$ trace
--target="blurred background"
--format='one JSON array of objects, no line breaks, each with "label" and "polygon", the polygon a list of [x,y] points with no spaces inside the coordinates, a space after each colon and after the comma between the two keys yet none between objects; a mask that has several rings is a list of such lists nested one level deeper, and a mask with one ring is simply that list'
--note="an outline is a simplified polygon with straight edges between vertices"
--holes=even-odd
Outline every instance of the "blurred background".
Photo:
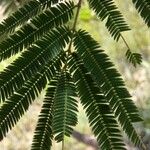
[{"label": "blurred background", "polygon": [[[134,102],[136,103],[144,120],[142,123],[135,124],[137,131],[141,136],[144,142],[147,146],[148,150],[150,150],[150,31],[141,18],[138,14],[130,0],[123,1],[115,0],[120,10],[123,14],[128,24],[130,25],[131,31],[122,34],[133,52],[138,52],[142,54],[143,60],[142,64],[135,68],[130,64],[126,61],[125,55],[127,48],[121,39],[117,44],[109,34],[103,23],[97,19],[93,12],[89,10],[89,9],[87,4],[85,0],[80,13],[80,19],[78,22],[78,28],[82,28],[90,32],[93,37],[99,42],[101,46],[111,58],[114,63],[122,75],[124,79],[128,89],[133,97]],[[0,144],[0,150],[29,150],[30,148],[35,127],[40,110],[44,93],[44,91],[39,98],[33,104],[28,111],[15,127],[9,132],[7,136]],[[73,134],[73,137],[65,139],[65,150],[96,150],[97,145],[90,129],[84,111],[79,103],[79,114],[78,116],[79,122]],[[30,0],[0,0],[0,22],[6,17],[28,1]],[[15,58],[15,57],[0,63],[0,72],[11,63]],[[127,139],[124,135],[128,150],[139,150],[133,147],[131,143]],[[60,150],[61,144],[55,143],[54,142],[52,150]]]}]

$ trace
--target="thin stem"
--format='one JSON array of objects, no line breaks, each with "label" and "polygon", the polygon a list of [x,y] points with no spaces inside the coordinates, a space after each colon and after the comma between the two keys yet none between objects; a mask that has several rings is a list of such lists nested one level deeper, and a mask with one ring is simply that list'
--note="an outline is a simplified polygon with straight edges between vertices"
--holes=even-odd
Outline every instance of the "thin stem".
[{"label": "thin stem", "polygon": [[64,148],[64,138],[62,141],[62,150],[66,150]]},{"label": "thin stem", "polygon": [[78,18],[81,6],[82,0],[79,0],[78,4],[77,5],[77,10],[74,22],[72,30],[74,34],[76,27]]},{"label": "thin stem", "polygon": [[122,34],[121,33],[121,37],[123,41],[128,49],[129,51],[130,49],[130,48],[128,44]]},{"label": "thin stem", "polygon": [[76,29],[76,27],[77,23],[80,10],[81,6],[82,0],[79,0],[77,6],[77,11],[75,17],[75,18],[72,29],[72,35],[70,43],[68,49],[68,53],[71,53],[71,48],[73,41],[73,36]]}]

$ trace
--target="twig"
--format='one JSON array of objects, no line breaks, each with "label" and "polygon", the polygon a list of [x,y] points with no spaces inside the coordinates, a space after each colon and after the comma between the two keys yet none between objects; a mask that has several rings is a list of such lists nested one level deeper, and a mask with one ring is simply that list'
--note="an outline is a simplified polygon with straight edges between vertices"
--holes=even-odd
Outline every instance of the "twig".
[{"label": "twig", "polygon": [[71,48],[73,41],[74,32],[75,32],[78,18],[81,6],[82,0],[79,0],[79,1],[77,5],[77,11],[75,17],[75,18],[72,29],[72,35],[70,43],[68,49],[68,53],[71,53]]}]

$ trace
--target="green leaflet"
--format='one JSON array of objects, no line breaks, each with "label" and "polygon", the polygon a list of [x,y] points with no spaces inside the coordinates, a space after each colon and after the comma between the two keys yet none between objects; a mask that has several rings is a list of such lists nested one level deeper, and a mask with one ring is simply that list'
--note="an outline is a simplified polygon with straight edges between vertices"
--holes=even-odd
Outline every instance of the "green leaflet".
[{"label": "green leaflet", "polygon": [[3,101],[13,94],[14,92],[15,91],[21,88],[25,82],[26,81],[35,75],[48,61],[52,59],[60,53],[69,41],[69,39],[71,35],[71,33],[69,29],[65,27],[59,27],[57,28],[52,30],[48,33],[40,40],[35,43],[35,44],[25,51],[22,54],[18,59],[9,66],[1,73],[0,74],[0,81],[1,79],[0,86],[0,100]]},{"label": "green leaflet", "polygon": [[11,15],[3,21],[0,25],[0,36],[7,33],[13,33],[17,26],[19,26],[23,24],[33,17],[40,13],[42,11],[49,7],[52,7],[50,6],[54,3],[56,3],[59,1],[57,0],[32,0]]},{"label": "green leaflet", "polygon": [[12,35],[11,36],[0,43],[0,61],[1,61],[10,57],[23,50],[28,47],[37,40],[39,39],[50,30],[55,27],[57,27],[69,21],[73,15],[73,10],[75,6],[74,6],[73,2],[64,2],[57,4],[57,7],[52,7],[49,9],[48,9],[39,15],[29,21],[31,22],[25,25]]},{"label": "green leaflet", "polygon": [[61,68],[62,63],[61,62],[64,58],[64,53],[60,53],[55,59],[49,61],[40,72],[39,72],[31,79],[26,82],[22,88],[13,95],[7,100],[4,103],[0,109],[0,140],[2,140],[6,135],[8,131],[12,129],[12,128],[18,121],[31,104],[40,93],[45,87],[47,83],[47,80],[51,80],[54,75],[55,77],[56,72],[58,72]]},{"label": "green leaflet", "polygon": [[130,30],[129,27],[124,20],[122,15],[115,5],[113,0],[88,0],[90,6],[95,12],[98,17],[102,19],[101,20],[107,19],[106,26],[111,34],[114,38],[114,39],[118,41],[121,35],[121,32]]},{"label": "green leaflet", "polygon": [[136,68],[137,64],[141,64],[142,62],[142,58],[141,54],[137,53],[133,53],[128,49],[126,53],[126,56],[129,62],[131,62]]},{"label": "green leaflet", "polygon": [[109,105],[106,100],[104,96],[100,91],[98,87],[94,82],[91,77],[90,72],[89,74],[81,61],[77,56],[75,53],[70,60],[69,64],[71,72],[73,72],[73,77],[76,84],[79,96],[82,104],[85,110],[91,127],[93,132],[97,138],[100,147],[105,150],[117,150],[117,149],[121,150],[125,150],[125,146],[122,139],[121,132],[119,131],[119,127],[117,121],[116,121],[113,113],[110,109]]},{"label": "green leaflet", "polygon": [[132,0],[132,1],[135,5],[135,7],[138,11],[141,16],[149,28],[150,26],[150,1],[148,0]]},{"label": "green leaflet", "polygon": [[77,123],[77,114],[76,114],[78,110],[77,107],[78,107],[76,97],[77,97],[76,92],[75,86],[70,76],[67,72],[62,72],[59,78],[58,77],[58,82],[55,93],[54,92],[54,97],[53,116],[53,120],[52,125],[53,133],[57,142],[63,141],[65,136],[70,136],[72,132],[72,127],[76,125]]},{"label": "green leaflet", "polygon": [[52,120],[53,116],[52,112],[53,108],[54,98],[55,95],[54,94],[56,90],[58,82],[58,77],[54,77],[50,82],[46,91],[46,93],[42,107],[39,117],[38,121],[34,134],[31,150],[50,150],[50,148],[52,144],[53,133],[52,128]]},{"label": "green leaflet", "polygon": [[75,92],[76,91],[74,86],[68,73],[67,72],[63,72],[59,75],[58,75],[50,81],[48,88],[46,91],[46,94],[42,108],[39,118],[37,126],[35,132],[32,145],[32,150],[49,150],[51,146],[51,141],[53,137],[54,134],[55,136],[55,140],[60,141],[64,140],[64,135],[69,136],[72,132],[72,127],[76,125],[77,121],[77,113],[76,115],[78,105],[77,104],[77,100],[74,98],[77,96]]},{"label": "green leaflet", "polygon": [[74,40],[74,44],[75,48],[76,49],[78,54],[83,60],[83,62],[85,66],[91,74],[94,80],[98,85],[100,87],[106,98],[108,103],[109,103],[112,110],[114,111],[115,115],[118,119],[123,129],[135,145],[142,147],[143,145],[141,141],[133,127],[131,123],[141,121],[141,119],[138,113],[138,111],[136,107],[132,101],[129,93],[126,89],[123,80],[122,80],[120,75],[114,67],[113,63],[109,61],[109,57],[105,54],[103,50],[101,50],[97,42],[92,39],[90,35],[86,32],[81,30],[76,33]]}]

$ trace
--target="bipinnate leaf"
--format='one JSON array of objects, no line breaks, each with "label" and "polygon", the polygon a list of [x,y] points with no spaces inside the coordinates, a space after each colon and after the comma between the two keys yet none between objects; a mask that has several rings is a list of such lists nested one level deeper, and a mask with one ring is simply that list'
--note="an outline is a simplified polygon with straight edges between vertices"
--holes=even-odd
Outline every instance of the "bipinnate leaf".
[{"label": "bipinnate leaf", "polygon": [[140,138],[136,132],[132,124],[133,122],[137,122],[141,121],[141,116],[140,118],[138,110],[137,108],[131,99],[131,97],[129,93],[125,87],[125,85],[122,79],[121,80],[121,76],[115,68],[113,64],[110,60],[108,56],[104,52],[104,51],[100,49],[100,47],[96,41],[86,32],[81,30],[79,30],[76,34],[74,40],[74,45],[78,55],[83,59],[83,62],[88,71],[90,72],[93,79],[102,91],[106,99],[114,113],[116,118],[117,118],[121,125],[123,129],[134,144],[140,147],[144,147],[144,146]]},{"label": "bipinnate leaf", "polygon": [[135,7],[138,11],[141,16],[149,28],[150,26],[150,1],[148,0],[132,0],[133,4],[134,2]]},{"label": "bipinnate leaf", "polygon": [[64,59],[64,53],[60,53],[55,59],[49,61],[34,77],[27,81],[21,89],[14,94],[7,100],[4,103],[1,107],[0,110],[0,139],[2,140],[6,135],[8,131],[12,129],[12,128],[19,120],[25,112],[26,111],[27,111],[29,107],[36,98],[46,86],[47,82],[51,80],[53,76],[55,76],[57,72],[59,72],[62,66],[62,64],[61,60]]},{"label": "bipinnate leaf", "polygon": [[52,127],[54,136],[56,141],[59,142],[64,140],[65,136],[69,136],[72,134],[73,128],[77,123],[77,114],[78,110],[77,99],[76,101],[77,96],[75,86],[73,82],[72,81],[71,77],[67,71],[63,71],[58,79],[58,82],[55,93],[53,111],[53,118]]},{"label": "bipinnate leaf", "polygon": [[0,81],[1,79],[0,86],[0,100],[3,101],[11,96],[16,91],[20,89],[24,84],[24,83],[35,75],[36,75],[38,71],[42,69],[46,63],[54,58],[66,47],[66,45],[69,41],[71,34],[70,30],[66,27],[57,27],[49,32],[39,40],[32,46],[22,53],[20,57],[17,59],[2,72],[0,74]]},{"label": "bipinnate leaf", "polygon": [[105,25],[114,39],[118,41],[121,35],[121,31],[122,32],[130,30],[129,26],[128,25],[125,21],[122,14],[121,13],[118,9],[116,5],[113,0],[88,0],[89,4],[89,5],[94,11],[99,18],[103,21],[105,19],[107,20]]},{"label": "bipinnate leaf", "polygon": [[40,13],[46,9],[52,6],[52,4],[54,4],[58,2],[58,0],[32,0],[30,1],[26,4],[20,8],[15,12],[5,19],[4,19],[0,25],[0,36],[4,34],[13,33],[16,29],[17,27],[22,25],[32,18],[33,18]]},{"label": "bipinnate leaf", "polygon": [[58,4],[57,3],[57,7],[54,6],[44,11],[40,14],[34,18],[30,20],[31,21],[20,28],[20,29],[0,43],[0,61],[4,60],[26,49],[32,44],[36,41],[43,37],[45,34],[55,27],[61,26],[62,25],[69,21],[73,16],[73,10],[75,7],[73,2],[62,2]]},{"label": "bipinnate leaf", "polygon": [[117,149],[124,150],[126,149],[124,143],[122,139],[121,133],[117,122],[112,111],[111,110],[109,104],[105,98],[105,97],[93,80],[91,77],[91,75],[84,66],[83,62],[82,62],[76,54],[73,54],[73,55],[69,62],[71,72],[73,73],[73,76],[81,102],[83,106],[86,111],[86,114],[88,118],[90,126],[92,127],[92,130],[97,139],[98,143],[101,148],[101,149],[108,150],[113,150]]}]

